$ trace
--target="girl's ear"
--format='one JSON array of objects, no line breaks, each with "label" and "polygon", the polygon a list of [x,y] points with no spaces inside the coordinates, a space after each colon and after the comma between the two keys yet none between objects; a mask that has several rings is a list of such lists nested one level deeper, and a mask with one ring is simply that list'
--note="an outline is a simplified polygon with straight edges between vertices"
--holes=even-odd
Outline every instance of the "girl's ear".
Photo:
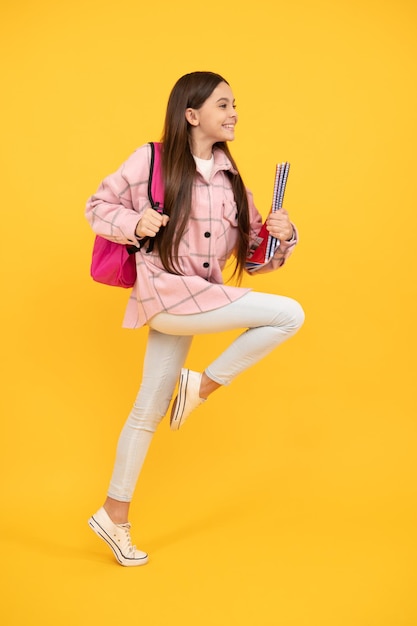
[{"label": "girl's ear", "polygon": [[187,122],[193,126],[197,126],[199,123],[198,116],[196,110],[191,108],[189,108],[185,110],[185,115]]}]

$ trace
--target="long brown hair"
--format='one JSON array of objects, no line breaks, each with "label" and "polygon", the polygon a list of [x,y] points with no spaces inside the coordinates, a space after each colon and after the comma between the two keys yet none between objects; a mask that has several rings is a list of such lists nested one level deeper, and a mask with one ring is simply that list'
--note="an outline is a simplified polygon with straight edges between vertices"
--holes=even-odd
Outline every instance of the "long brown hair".
[{"label": "long brown hair", "polygon": [[[192,189],[196,171],[196,167],[191,150],[191,127],[184,116],[187,108],[199,109],[212,93],[219,83],[227,82],[221,75],[210,72],[193,72],[180,78],[174,86],[169,97],[162,140],[163,144],[162,164],[165,188],[164,197],[164,212],[170,216],[167,226],[160,231],[157,238],[159,255],[166,270],[172,273],[180,273],[176,260],[180,243],[191,212]],[[246,190],[240,175],[226,172],[230,179],[237,208],[239,237],[236,253],[236,264],[233,274],[240,280],[248,251],[249,231],[249,212]],[[214,144],[227,155],[237,172],[237,167],[225,141]]]}]

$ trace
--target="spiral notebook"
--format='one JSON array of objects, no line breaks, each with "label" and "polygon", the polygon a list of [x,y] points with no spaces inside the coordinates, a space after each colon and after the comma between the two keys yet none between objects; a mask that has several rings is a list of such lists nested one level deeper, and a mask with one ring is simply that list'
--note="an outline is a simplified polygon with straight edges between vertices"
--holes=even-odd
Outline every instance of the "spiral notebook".
[{"label": "spiral notebook", "polygon": [[[264,223],[258,235],[256,244],[250,253],[246,262],[246,269],[249,271],[255,271],[268,262],[272,257],[281,243],[278,239],[269,234]],[[290,165],[287,161],[276,165],[276,169],[273,194],[272,207],[273,212],[279,210],[282,206]]]}]

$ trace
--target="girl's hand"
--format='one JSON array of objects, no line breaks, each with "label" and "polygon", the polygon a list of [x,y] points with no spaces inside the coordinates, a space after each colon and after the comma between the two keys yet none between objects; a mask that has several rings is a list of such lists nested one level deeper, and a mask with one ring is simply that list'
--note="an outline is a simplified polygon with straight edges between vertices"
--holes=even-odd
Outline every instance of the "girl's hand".
[{"label": "girl's hand", "polygon": [[276,238],[283,241],[286,241],[291,239],[293,235],[293,228],[286,210],[282,208],[276,211],[271,212],[266,221],[266,226],[269,233]]},{"label": "girl's hand", "polygon": [[158,232],[159,232],[160,228],[166,226],[169,220],[169,216],[167,215],[158,213],[157,211],[151,208],[147,208],[144,212],[136,227],[135,233],[138,238],[149,237],[155,237]]}]

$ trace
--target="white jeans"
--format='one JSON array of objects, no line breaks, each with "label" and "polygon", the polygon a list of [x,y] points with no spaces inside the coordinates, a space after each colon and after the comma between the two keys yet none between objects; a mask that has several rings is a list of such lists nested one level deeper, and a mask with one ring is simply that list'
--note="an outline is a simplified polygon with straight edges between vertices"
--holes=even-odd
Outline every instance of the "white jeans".
[{"label": "white jeans", "polygon": [[246,328],[219,357],[204,370],[207,376],[221,385],[228,385],[237,375],[256,363],[299,329],[304,321],[304,312],[296,301],[286,297],[250,291],[233,303],[211,311],[189,315],[158,314],[149,321],[149,334],[144,363],[142,382],[134,405],[120,435],[114,468],[108,492],[109,497],[125,502],[131,501],[139,474],[155,431],[167,411],[194,335],[222,332],[239,328]]}]

